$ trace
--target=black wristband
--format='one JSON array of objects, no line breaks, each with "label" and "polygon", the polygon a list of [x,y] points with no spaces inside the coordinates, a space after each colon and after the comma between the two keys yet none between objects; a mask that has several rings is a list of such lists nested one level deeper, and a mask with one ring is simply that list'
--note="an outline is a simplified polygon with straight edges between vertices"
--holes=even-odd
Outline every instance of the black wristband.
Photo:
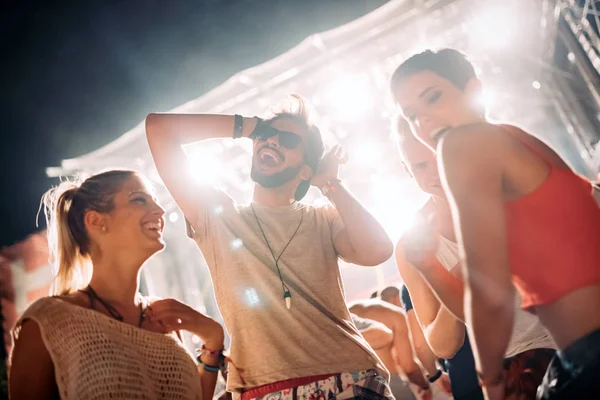
[{"label": "black wristband", "polygon": [[235,114],[234,117],[234,125],[233,138],[236,139],[241,138],[243,134],[243,118],[240,114]]},{"label": "black wristband", "polygon": [[431,383],[433,383],[439,379],[442,375],[442,371],[438,369],[436,374],[430,377],[428,377],[428,381]]},{"label": "black wristband", "polygon": [[257,134],[257,132],[259,132],[261,128],[264,123],[262,118],[255,116],[254,118],[257,120],[255,128],[249,136],[249,138],[253,140],[256,138]]}]

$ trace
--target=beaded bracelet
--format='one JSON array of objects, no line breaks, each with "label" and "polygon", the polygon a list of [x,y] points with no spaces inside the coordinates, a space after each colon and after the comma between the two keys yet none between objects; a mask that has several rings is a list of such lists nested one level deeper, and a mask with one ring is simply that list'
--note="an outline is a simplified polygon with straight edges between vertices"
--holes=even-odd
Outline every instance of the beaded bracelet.
[{"label": "beaded bracelet", "polygon": [[[210,372],[219,372],[222,365],[224,365],[225,357],[223,353],[223,349],[216,350],[212,350],[208,349],[203,344],[202,348],[197,350],[198,354],[196,360],[200,366],[201,364],[204,370]],[[212,365],[206,364],[202,362],[201,357],[203,354],[207,354],[213,357],[218,357],[218,365]]]}]

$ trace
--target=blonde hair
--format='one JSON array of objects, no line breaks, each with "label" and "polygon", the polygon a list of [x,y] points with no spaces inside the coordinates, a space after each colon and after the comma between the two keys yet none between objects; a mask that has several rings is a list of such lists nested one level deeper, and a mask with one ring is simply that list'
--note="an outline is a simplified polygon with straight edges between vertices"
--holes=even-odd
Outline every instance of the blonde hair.
[{"label": "blonde hair", "polygon": [[114,195],[121,189],[123,182],[138,173],[131,170],[112,170],[94,175],[84,180],[62,182],[59,186],[51,189],[43,195],[42,199],[47,225],[50,260],[55,276],[51,289],[51,295],[64,295],[85,287],[89,283],[92,273],[92,264],[90,256],[90,240],[84,222],[85,214],[89,211],[95,211],[106,214],[114,209]]},{"label": "blonde hair", "polygon": [[270,108],[267,114],[267,118],[265,122],[270,123],[280,118],[287,117],[302,123],[306,128],[310,130],[316,127],[317,116],[316,112],[309,102],[301,96],[297,94],[290,94],[286,100]]}]

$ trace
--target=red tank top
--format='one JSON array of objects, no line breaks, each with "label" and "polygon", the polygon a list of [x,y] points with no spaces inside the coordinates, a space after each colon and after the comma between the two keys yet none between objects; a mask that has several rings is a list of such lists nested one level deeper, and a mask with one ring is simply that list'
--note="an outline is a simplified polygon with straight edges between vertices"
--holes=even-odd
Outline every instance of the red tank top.
[{"label": "red tank top", "polygon": [[548,178],[532,192],[518,199],[505,203],[506,222],[510,264],[514,284],[521,294],[523,308],[552,303],[567,294],[583,287],[600,283],[600,209],[592,196],[592,183],[572,171],[555,165],[547,156],[529,144],[507,127],[506,129],[511,136],[519,141],[548,164],[551,169]]}]

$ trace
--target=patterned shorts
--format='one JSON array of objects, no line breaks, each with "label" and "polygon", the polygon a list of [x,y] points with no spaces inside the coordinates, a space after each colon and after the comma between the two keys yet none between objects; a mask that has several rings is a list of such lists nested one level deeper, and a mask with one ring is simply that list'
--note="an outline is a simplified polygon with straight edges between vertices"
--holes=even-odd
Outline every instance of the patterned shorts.
[{"label": "patterned shorts", "polygon": [[532,349],[519,354],[505,360],[505,370],[506,374],[505,381],[505,398],[512,395],[516,398],[531,399],[535,399],[538,386],[541,384],[545,373],[556,351],[551,349]]},{"label": "patterned shorts", "polygon": [[375,400],[382,399],[395,400],[385,379],[374,370],[367,370],[353,373],[342,373],[305,385],[268,394],[267,395],[255,398],[255,400],[325,400],[336,399],[345,400],[360,399]]}]

